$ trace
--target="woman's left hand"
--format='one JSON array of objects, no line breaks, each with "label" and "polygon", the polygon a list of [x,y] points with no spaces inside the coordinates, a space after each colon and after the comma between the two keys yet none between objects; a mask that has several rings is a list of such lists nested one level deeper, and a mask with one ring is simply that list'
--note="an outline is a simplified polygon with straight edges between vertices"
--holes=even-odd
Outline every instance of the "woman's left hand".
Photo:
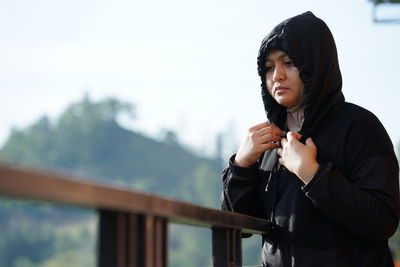
[{"label": "woman's left hand", "polygon": [[295,132],[291,131],[287,135],[287,139],[285,138],[281,140],[282,147],[277,150],[279,157],[280,155],[279,162],[283,165],[290,171],[298,176],[305,184],[309,183],[315,174],[319,167],[319,165],[316,160],[317,152],[317,148],[315,144],[310,137],[307,139],[305,144],[302,144],[299,140],[301,137],[301,135]]}]

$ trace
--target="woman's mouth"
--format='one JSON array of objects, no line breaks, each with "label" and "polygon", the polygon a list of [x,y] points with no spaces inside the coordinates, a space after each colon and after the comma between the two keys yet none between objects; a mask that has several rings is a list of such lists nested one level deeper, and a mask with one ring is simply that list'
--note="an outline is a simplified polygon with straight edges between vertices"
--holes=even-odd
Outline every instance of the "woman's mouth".
[{"label": "woman's mouth", "polygon": [[278,86],[277,88],[276,86],[275,93],[279,93],[277,94],[283,93],[287,90],[289,89],[287,88],[282,86]]}]

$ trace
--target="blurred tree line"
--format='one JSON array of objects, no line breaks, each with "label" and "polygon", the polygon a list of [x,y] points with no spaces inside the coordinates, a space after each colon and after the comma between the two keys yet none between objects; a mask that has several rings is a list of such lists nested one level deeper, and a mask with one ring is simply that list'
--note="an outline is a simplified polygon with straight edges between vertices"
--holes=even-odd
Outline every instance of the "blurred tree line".
[{"label": "blurred tree line", "polygon": [[[218,208],[221,189],[220,174],[222,166],[221,153],[222,135],[217,136],[216,155],[212,158],[198,156],[180,144],[176,134],[172,131],[166,131],[163,137],[158,140],[124,128],[118,122],[122,115],[135,119],[134,105],[112,98],[108,98],[98,102],[91,101],[86,95],[82,100],[71,105],[54,122],[45,116],[25,129],[14,129],[5,144],[0,150],[0,161],[28,167],[54,170],[102,182],[148,192],[209,207]],[[85,210],[53,204],[1,199],[0,204],[0,266],[15,267],[37,267],[96,266],[96,215],[94,211]],[[171,225],[170,230],[169,250],[170,266],[194,267],[211,266],[211,230]],[[244,264],[251,265],[259,264],[261,240],[252,238],[246,241]]]}]

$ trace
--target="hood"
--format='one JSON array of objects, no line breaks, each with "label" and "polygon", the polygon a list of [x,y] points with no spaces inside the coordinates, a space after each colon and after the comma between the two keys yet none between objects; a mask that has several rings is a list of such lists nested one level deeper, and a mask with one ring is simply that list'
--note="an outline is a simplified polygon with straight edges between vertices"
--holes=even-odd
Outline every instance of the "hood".
[{"label": "hood", "polygon": [[265,73],[265,63],[266,57],[271,50],[275,49],[279,49],[283,51],[293,60],[294,64],[299,70],[303,86],[304,122],[301,131],[303,137],[310,136],[324,116],[337,104],[344,102],[344,97],[342,93],[342,82],[341,73],[339,67],[336,46],[332,34],[325,23],[311,12],[307,12],[285,20],[277,25],[262,41],[257,60],[258,68],[258,72],[261,78],[262,96],[266,113],[269,120],[282,129],[285,129],[286,117],[286,107],[282,106],[275,101],[268,92],[266,88]]}]

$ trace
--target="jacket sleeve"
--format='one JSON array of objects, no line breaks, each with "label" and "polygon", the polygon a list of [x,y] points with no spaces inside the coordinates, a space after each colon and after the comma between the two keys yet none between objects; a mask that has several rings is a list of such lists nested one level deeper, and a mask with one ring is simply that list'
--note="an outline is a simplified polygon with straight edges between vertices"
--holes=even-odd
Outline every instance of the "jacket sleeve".
[{"label": "jacket sleeve", "polygon": [[332,163],[322,164],[311,182],[302,188],[314,206],[332,218],[355,235],[366,239],[379,240],[384,240],[393,235],[397,228],[400,214],[399,193],[399,170],[398,163],[393,151],[393,147],[383,127],[379,124],[375,126],[369,122],[368,125],[358,125],[347,138],[352,141],[345,150],[345,158],[350,170],[347,176]]},{"label": "jacket sleeve", "polygon": [[224,210],[232,211],[258,217],[263,217],[262,212],[262,208],[260,208],[260,202],[257,197],[257,187],[259,182],[258,163],[255,164],[247,168],[239,167],[234,164],[234,160],[235,154],[229,159],[229,165],[222,173],[222,183],[221,208]]}]

